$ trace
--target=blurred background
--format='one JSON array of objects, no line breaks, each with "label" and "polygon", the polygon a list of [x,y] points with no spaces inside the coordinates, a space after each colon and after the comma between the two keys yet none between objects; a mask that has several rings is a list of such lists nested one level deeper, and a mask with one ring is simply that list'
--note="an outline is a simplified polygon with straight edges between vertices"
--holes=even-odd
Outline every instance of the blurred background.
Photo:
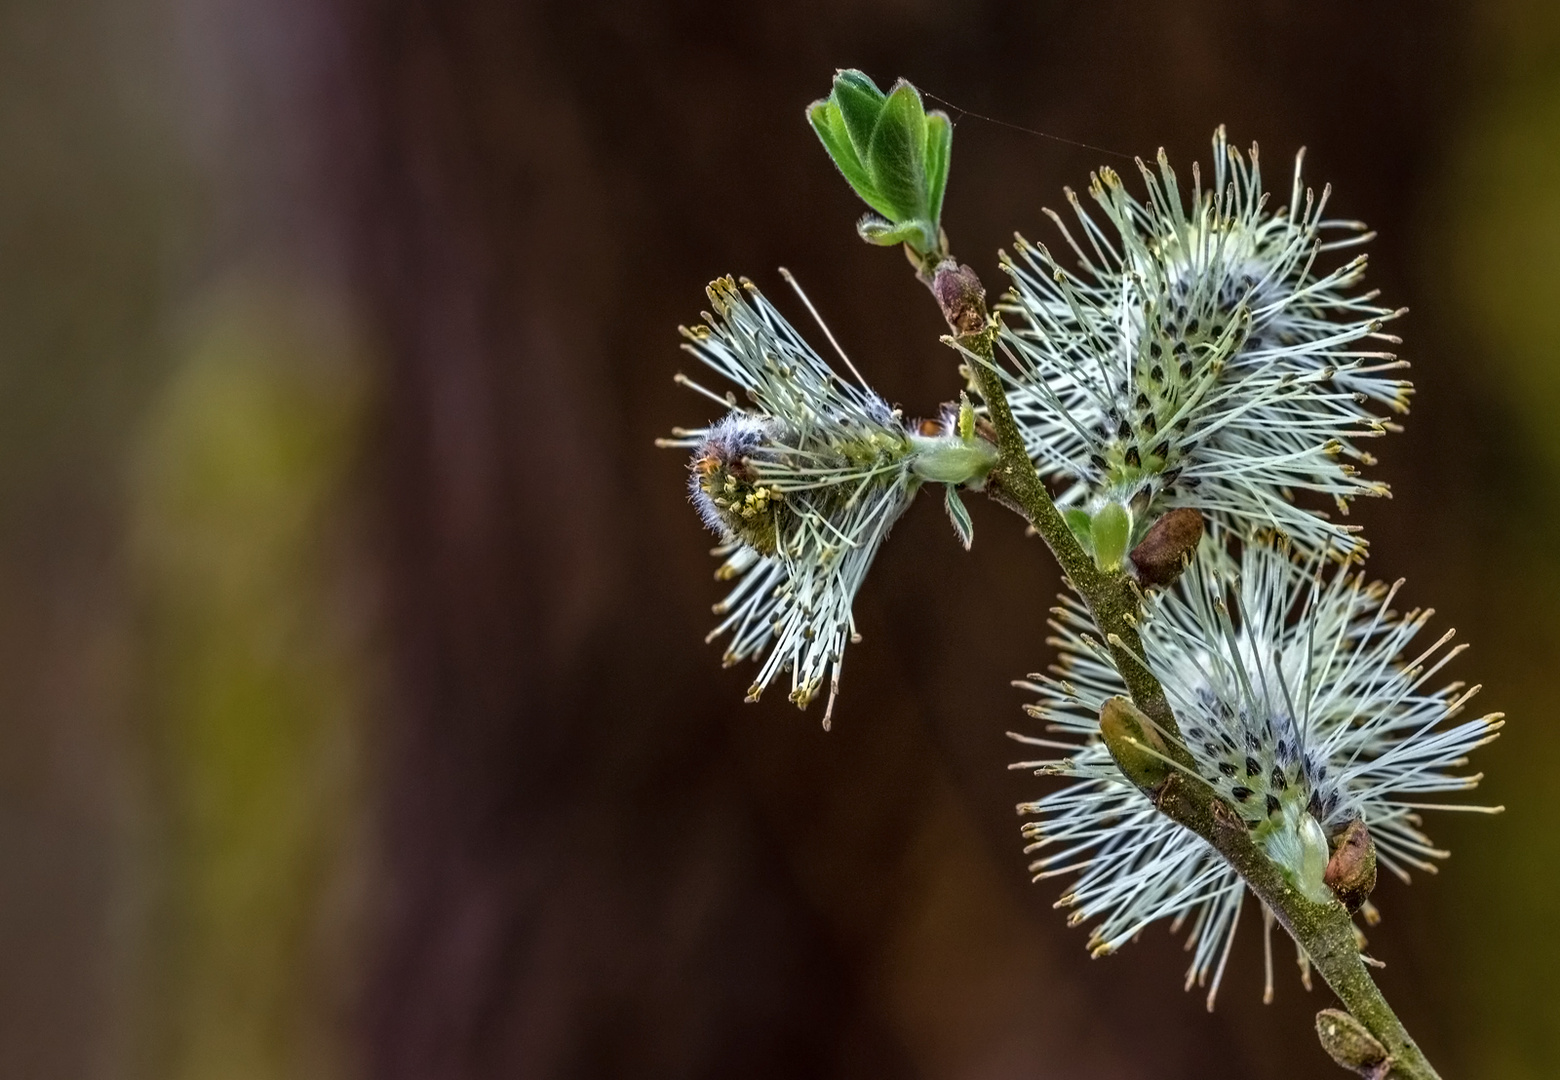
[{"label": "blurred background", "polygon": [[[862,632],[830,734],[782,698],[742,706],[750,671],[722,671],[710,645],[711,542],[684,501],[682,457],[651,448],[656,435],[710,418],[705,403],[675,386],[678,323],[697,320],[708,278],[745,272],[780,299],[779,264],[794,270],[865,374],[911,414],[926,414],[956,389],[936,310],[900,258],[855,239],[856,205],[802,119],[840,65],[906,78],[968,110],[1113,150],[1203,160],[1215,124],[1261,144],[1273,185],[1303,143],[1311,181],[1334,183],[1334,210],[1379,228],[1370,274],[1400,322],[1419,390],[1406,432],[1375,447],[1397,497],[1357,507],[1382,575],[1475,645],[1457,667],[1512,724],[1477,762],[1503,818],[1442,815],[1431,831],[1456,852],[1436,879],[1383,883],[1371,945],[1386,993],[1446,1076],[1508,1080],[1560,1076],[1560,826],[1553,806],[1560,623],[1560,10],[1546,0],[1063,2],[860,0],[771,5],[395,0],[3,0],[0,4],[0,1077],[37,1078],[509,1077],[1332,1078],[1310,1020],[1331,998],[1281,966],[1276,1003],[1261,1005],[1261,934],[1242,932],[1216,1013],[1179,988],[1186,958],[1162,926],[1116,957],[1094,962],[1052,906],[1056,884],[1029,885],[1013,806],[1041,783],[1006,770],[1022,697],[1007,681],[1048,663],[1042,620],[1058,582],[1038,547],[995,507],[973,504],[979,544],[964,554],[932,499],[901,521],[856,606]],[[959,253],[995,284],[997,250],[1103,161],[1099,153],[966,117],[958,123],[945,221]]]}]

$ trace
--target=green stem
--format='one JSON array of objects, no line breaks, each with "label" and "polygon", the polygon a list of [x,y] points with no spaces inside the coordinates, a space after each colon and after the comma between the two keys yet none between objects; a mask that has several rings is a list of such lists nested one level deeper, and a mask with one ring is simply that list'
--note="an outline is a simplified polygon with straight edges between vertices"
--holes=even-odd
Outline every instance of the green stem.
[{"label": "green stem", "polygon": [[[1151,717],[1165,734],[1172,756],[1190,770],[1195,764],[1180,739],[1178,724],[1160,682],[1137,660],[1144,655],[1137,627],[1143,594],[1126,572],[1101,570],[1077,542],[1032,464],[1020,429],[1011,412],[994,358],[997,324],[987,316],[983,290],[968,267],[957,267],[949,282],[927,281],[955,332],[952,341],[966,355],[995,436],[999,459],[986,484],[989,494],[1024,517],[1046,543],[1107,643],[1135,705]],[[1301,894],[1253,841],[1245,825],[1206,785],[1191,782],[1174,772],[1156,789],[1147,793],[1163,813],[1208,841],[1231,865],[1287,929],[1346,1008],[1388,1050],[1391,1070],[1378,1080],[1440,1080],[1383,997],[1361,959],[1353,920],[1342,902],[1315,903]]]},{"label": "green stem", "polygon": [[987,408],[987,417],[995,431],[999,462],[986,483],[989,494],[1025,518],[1044,540],[1069,581],[1087,605],[1126,682],[1134,703],[1163,729],[1182,764],[1191,767],[1192,760],[1179,745],[1179,727],[1160,683],[1133,658],[1144,655],[1136,625],[1143,595],[1134,580],[1121,570],[1105,571],[1079,545],[1034,468],[1020,430],[1011,413],[999,375],[992,360],[996,331],[994,326],[974,334],[957,335],[959,347],[979,359],[971,365],[978,390]]}]

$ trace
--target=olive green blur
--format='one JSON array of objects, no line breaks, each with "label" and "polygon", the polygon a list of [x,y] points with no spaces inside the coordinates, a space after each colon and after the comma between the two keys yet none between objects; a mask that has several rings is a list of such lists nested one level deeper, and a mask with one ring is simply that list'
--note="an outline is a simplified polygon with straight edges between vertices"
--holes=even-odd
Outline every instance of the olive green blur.
[{"label": "olive green blur", "polygon": [[[977,492],[945,507],[933,486],[897,525],[866,582],[831,733],[781,699],[739,705],[752,670],[720,671],[708,537],[687,505],[687,462],[651,443],[690,416],[675,328],[696,323],[710,279],[747,273],[825,356],[833,353],[774,269],[791,269],[864,376],[907,416],[934,416],[965,387],[940,314],[900,258],[857,237],[863,205],[824,153],[806,110],[841,68],[912,80],[923,93],[922,189],[889,193],[929,249],[938,226],[994,293],[1014,230],[1062,250],[1043,215],[1104,164],[1136,184],[1132,155],[1204,162],[1215,125],[1260,144],[1267,187],[1285,193],[1296,148],[1337,214],[1378,228],[1369,268],[1418,385],[1403,431],[1371,444],[1394,497],[1355,505],[1376,574],[1473,646],[1443,676],[1485,684],[1474,707],[1508,714],[1477,797],[1504,815],[1427,814],[1427,831],[1452,852],[1437,875],[1378,879],[1368,943],[1383,990],[1447,1080],[1546,1080],[1560,1074],[1560,832],[1552,802],[1560,727],[1560,15],[1549,0],[1008,3],[814,0],[785,5],[465,0],[0,0],[0,1080],[323,1080],[527,1077],[1325,1080],[1343,1075],[1315,1041],[1325,990],[1304,991],[1287,941],[1274,940],[1276,1001],[1264,1007],[1260,913],[1248,907],[1214,1015],[1180,985],[1186,957],[1160,927],[1099,961],[1053,905],[1065,882],[1028,882],[1015,806],[1053,782],[1010,770],[1026,697],[1008,683],[1051,662],[1045,619],[1060,583],[1039,542]],[[1108,561],[1125,558],[1127,540],[1101,530]]]}]

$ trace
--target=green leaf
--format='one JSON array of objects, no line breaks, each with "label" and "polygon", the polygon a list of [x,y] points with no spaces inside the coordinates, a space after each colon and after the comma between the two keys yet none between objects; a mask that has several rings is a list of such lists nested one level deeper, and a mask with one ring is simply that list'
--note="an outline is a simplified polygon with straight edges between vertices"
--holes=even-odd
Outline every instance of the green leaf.
[{"label": "green leaf", "polygon": [[960,395],[960,402],[957,423],[957,433],[959,438],[968,442],[974,438],[975,428],[975,412],[967,393],[961,390]]},{"label": "green leaf", "polygon": [[965,550],[970,550],[973,542],[973,524],[967,510],[959,496],[956,487],[950,484],[945,486],[945,506],[960,541]]},{"label": "green leaf", "polygon": [[868,218],[857,229],[868,242],[884,245],[906,243],[922,260],[941,249],[940,213],[948,176],[952,131],[951,120],[942,112],[927,113],[916,87],[901,78],[886,96],[869,77],[854,68],[837,72],[830,97],[811,104],[807,118],[833,160],[859,197],[887,221]]},{"label": "green leaf", "polygon": [[813,103],[808,110],[808,119],[833,161],[858,195],[870,204],[875,202],[876,194],[869,174],[849,138],[840,109],[831,99],[822,99]]},{"label": "green leaf", "polygon": [[929,251],[928,238],[931,234],[930,223],[922,219],[896,224],[872,214],[866,214],[857,224],[858,235],[869,243],[886,246],[907,243],[919,251]]},{"label": "green leaf", "polygon": [[868,159],[867,149],[884,108],[886,97],[870,78],[857,69],[839,70],[834,80],[831,99],[841,111],[843,124],[859,158],[864,161]]},{"label": "green leaf", "polygon": [[901,222],[914,218],[927,218],[929,209],[926,188],[926,164],[927,120],[919,95],[911,84],[901,80],[883,105],[872,133],[865,158],[876,192],[889,209],[880,208],[892,221]]},{"label": "green leaf", "polygon": [[934,227],[940,225],[940,217],[951,157],[952,123],[945,112],[934,110],[926,114],[927,128],[926,155],[926,189],[928,201],[928,217]]}]

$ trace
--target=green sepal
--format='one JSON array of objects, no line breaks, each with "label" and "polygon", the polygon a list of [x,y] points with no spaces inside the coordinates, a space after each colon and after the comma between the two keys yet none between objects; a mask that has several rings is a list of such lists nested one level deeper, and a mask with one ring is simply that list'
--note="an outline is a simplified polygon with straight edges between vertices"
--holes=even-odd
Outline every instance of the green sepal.
[{"label": "green sepal", "polygon": [[1131,518],[1126,508],[1119,503],[1114,501],[1105,503],[1093,516],[1090,529],[1093,552],[1097,566],[1106,571],[1117,569],[1126,555],[1131,531]]},{"label": "green sepal", "polygon": [[1300,818],[1298,831],[1301,857],[1291,876],[1293,882],[1299,890],[1314,902],[1324,902],[1334,895],[1326,885],[1324,876],[1332,852],[1326,836],[1320,825],[1311,814],[1305,813]]},{"label": "green sepal", "polygon": [[945,507],[961,543],[966,551],[971,549],[973,541],[973,522],[954,485],[948,483],[945,487]]}]

